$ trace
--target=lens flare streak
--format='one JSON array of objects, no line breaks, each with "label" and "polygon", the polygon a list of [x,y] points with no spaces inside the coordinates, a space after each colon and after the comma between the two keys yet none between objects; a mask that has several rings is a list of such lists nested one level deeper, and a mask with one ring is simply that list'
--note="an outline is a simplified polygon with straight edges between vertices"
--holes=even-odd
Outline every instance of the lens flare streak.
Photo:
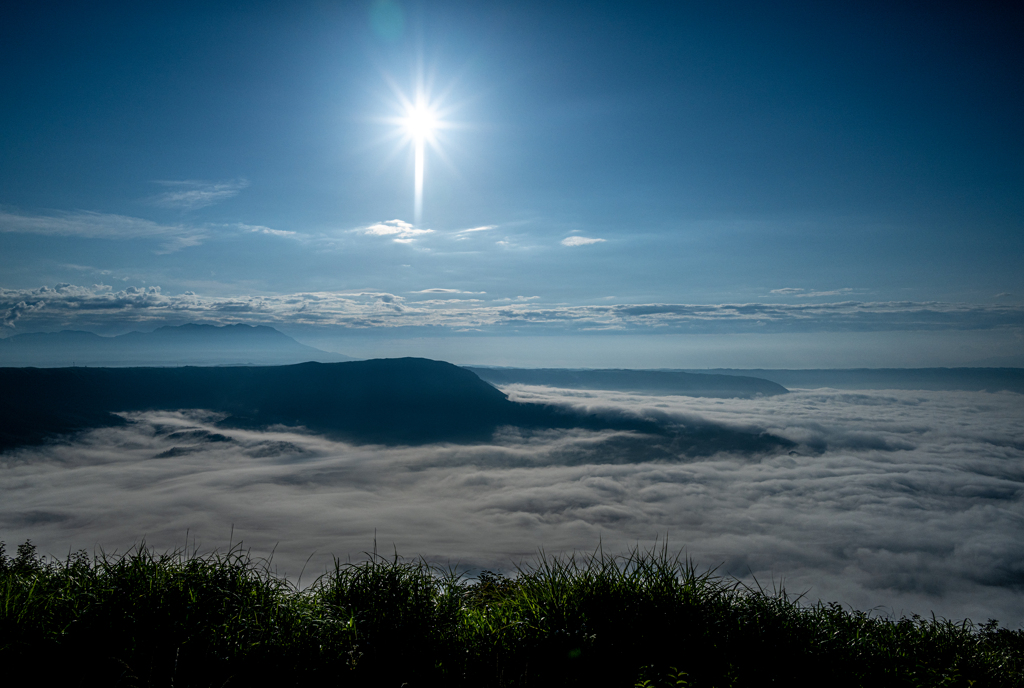
[{"label": "lens flare streak", "polygon": [[433,111],[421,100],[409,112],[403,123],[407,133],[411,137],[414,148],[414,211],[415,223],[420,224],[422,217],[422,202],[425,159],[425,145],[428,140],[433,144],[437,144],[433,134],[437,126],[437,118]]},{"label": "lens flare streak", "polygon": [[421,79],[415,91],[415,95],[411,99],[392,83],[392,89],[397,97],[400,116],[389,118],[388,122],[398,127],[398,134],[403,144],[412,146],[414,158],[414,221],[417,226],[422,220],[423,194],[427,145],[439,151],[437,132],[450,126],[443,118],[439,100],[431,98],[430,89],[424,86]]}]

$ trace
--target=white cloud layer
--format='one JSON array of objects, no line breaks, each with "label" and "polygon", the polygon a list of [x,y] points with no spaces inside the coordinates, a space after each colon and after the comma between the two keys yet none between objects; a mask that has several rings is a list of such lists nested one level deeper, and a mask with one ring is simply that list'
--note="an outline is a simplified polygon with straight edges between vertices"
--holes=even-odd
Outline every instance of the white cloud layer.
[{"label": "white cloud layer", "polygon": [[270,295],[206,296],[190,292],[175,295],[163,293],[159,287],[118,289],[103,285],[84,286],[60,284],[36,289],[0,289],[0,313],[7,312],[11,323],[20,316],[19,328],[86,327],[196,321],[226,324],[238,323],[366,328],[374,327],[525,328],[541,331],[600,330],[677,333],[954,330],[1004,329],[1018,333],[1024,328],[1024,305],[1015,303],[971,304],[940,302],[845,302],[784,304],[614,304],[579,306],[545,305],[535,296],[487,301],[406,301],[403,297],[385,292],[306,292]]},{"label": "white cloud layer", "polygon": [[397,219],[374,224],[368,227],[364,231],[365,234],[373,236],[384,236],[393,238],[394,241],[401,243],[408,243],[423,235],[433,233],[433,229],[420,229],[416,228],[410,223]]},{"label": "white cloud layer", "polygon": [[583,246],[598,243],[604,242],[607,240],[600,238],[595,238],[580,236],[571,236],[564,239],[560,242],[563,246],[572,247]]},{"label": "white cloud layer", "polygon": [[529,435],[507,432],[486,445],[405,448],[357,447],[295,432],[219,431],[208,417],[178,413],[137,414],[131,427],[94,431],[71,443],[0,454],[0,532],[9,545],[30,537],[45,551],[60,555],[78,547],[122,550],[142,539],[161,549],[184,545],[187,532],[204,549],[227,547],[230,530],[258,555],[273,555],[281,572],[295,577],[312,552],[305,579],[324,569],[330,554],[357,559],[377,541],[382,551],[507,570],[543,547],[550,553],[603,546],[612,552],[666,538],[706,568],[769,585],[783,581],[787,590],[855,606],[981,620],[994,617],[1013,627],[1024,621],[1024,405],[1016,394],[817,390],[758,400],[714,400],[516,387],[510,390],[515,398],[637,412],[697,416],[719,423],[766,429],[801,443],[796,453],[764,457],[729,456],[650,462],[643,459],[643,440],[627,434],[560,431]]}]

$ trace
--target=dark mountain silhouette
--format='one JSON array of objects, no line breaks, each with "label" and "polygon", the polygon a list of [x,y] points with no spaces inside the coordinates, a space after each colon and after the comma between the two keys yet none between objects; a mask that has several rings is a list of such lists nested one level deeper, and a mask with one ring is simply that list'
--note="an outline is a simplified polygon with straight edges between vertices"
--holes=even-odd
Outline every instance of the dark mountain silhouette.
[{"label": "dark mountain silhouette", "polygon": [[185,324],[180,326],[166,326],[149,333],[133,332],[113,337],[106,337],[87,332],[66,330],[54,333],[34,333],[17,335],[0,340],[0,366],[61,367],[75,365],[111,366],[170,365],[277,365],[312,361],[331,362],[351,360],[348,356],[326,352],[302,344],[269,326]]},{"label": "dark mountain silhouette", "polygon": [[502,425],[534,429],[571,428],[631,430],[661,437],[666,451],[696,455],[724,451],[768,451],[793,444],[768,434],[744,432],[716,426],[682,427],[674,423],[612,414],[581,414],[558,407],[510,402],[505,395],[472,372],[447,363],[415,358],[402,358],[326,364],[312,362],[288,366],[262,367],[96,368],[0,368],[0,450],[43,441],[58,434],[127,422],[114,412],[187,409],[204,409],[228,414],[222,426],[262,428],[277,425],[297,427],[360,443],[408,444],[485,441]]},{"label": "dark mountain silhouette", "polygon": [[755,376],[794,388],[880,389],[987,391],[1010,391],[1024,394],[1024,368],[938,368],[880,369],[809,369],[803,370],[773,369],[718,369],[706,371],[721,376]]},{"label": "dark mountain silhouette", "polygon": [[769,396],[787,393],[787,389],[779,384],[760,378],[672,371],[613,369],[596,370],[491,368],[474,367],[470,369],[484,380],[496,385],[518,384],[539,385],[575,389],[595,389],[721,398],[749,398],[757,396]]}]

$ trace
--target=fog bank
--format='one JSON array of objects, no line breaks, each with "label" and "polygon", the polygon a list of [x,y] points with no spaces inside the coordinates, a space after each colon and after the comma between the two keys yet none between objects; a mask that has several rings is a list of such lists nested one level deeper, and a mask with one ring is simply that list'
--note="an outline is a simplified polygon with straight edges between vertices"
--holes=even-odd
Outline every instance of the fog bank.
[{"label": "fog bank", "polygon": [[218,417],[200,412],[133,413],[129,426],[95,430],[67,442],[0,454],[0,537],[11,546],[29,537],[46,553],[64,555],[71,549],[122,551],[143,539],[159,550],[185,546],[226,550],[231,534],[259,557],[271,554],[279,572],[307,582],[327,565],[331,556],[358,559],[376,543],[381,552],[506,571],[543,549],[550,553],[596,548],[615,551],[666,539],[704,567],[769,586],[783,581],[787,590],[855,606],[981,620],[992,617],[1017,628],[1024,620],[1024,398],[1014,393],[814,390],[763,399],[703,399],[513,386],[506,389],[514,400],[565,404],[606,413],[675,417],[690,423],[764,430],[798,443],[795,450],[753,455],[673,456],[651,438],[625,431],[552,430],[534,433],[503,429],[489,443],[408,447],[354,446],[299,432],[227,430],[213,426]]}]

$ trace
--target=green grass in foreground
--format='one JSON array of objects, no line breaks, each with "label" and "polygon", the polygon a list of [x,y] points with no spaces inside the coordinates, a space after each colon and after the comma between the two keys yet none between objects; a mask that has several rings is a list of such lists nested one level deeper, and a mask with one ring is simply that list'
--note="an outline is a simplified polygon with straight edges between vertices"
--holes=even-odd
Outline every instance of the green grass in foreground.
[{"label": "green grass in foreground", "polygon": [[707,687],[784,685],[873,686],[1024,686],[1024,632],[917,617],[892,620],[828,605],[802,606],[784,594],[752,590],[711,574],[698,574],[690,563],[661,550],[566,558],[544,558],[510,578],[484,573],[477,581],[421,563],[375,556],[363,563],[340,563],[302,592],[239,549],[223,554],[156,553],[142,546],[122,556],[89,557],[81,552],[61,561],[42,558],[28,541],[10,558],[0,545],[0,658],[6,667],[23,666],[50,681],[103,683],[112,686],[334,685],[373,686],[686,686]]}]

